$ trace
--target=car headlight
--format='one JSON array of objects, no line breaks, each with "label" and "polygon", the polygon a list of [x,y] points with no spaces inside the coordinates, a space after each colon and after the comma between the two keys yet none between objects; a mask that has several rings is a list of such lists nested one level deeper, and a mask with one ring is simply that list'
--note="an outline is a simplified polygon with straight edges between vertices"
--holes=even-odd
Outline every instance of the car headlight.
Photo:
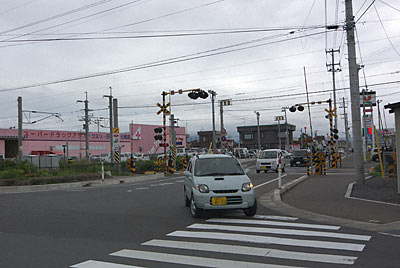
[{"label": "car headlight", "polygon": [[197,184],[196,186],[195,184],[195,189],[202,193],[208,193],[209,191],[209,189],[207,185],[203,184]]},{"label": "car headlight", "polygon": [[242,191],[245,192],[249,191],[254,187],[252,183],[250,182],[246,182],[248,183],[243,183],[242,187]]}]

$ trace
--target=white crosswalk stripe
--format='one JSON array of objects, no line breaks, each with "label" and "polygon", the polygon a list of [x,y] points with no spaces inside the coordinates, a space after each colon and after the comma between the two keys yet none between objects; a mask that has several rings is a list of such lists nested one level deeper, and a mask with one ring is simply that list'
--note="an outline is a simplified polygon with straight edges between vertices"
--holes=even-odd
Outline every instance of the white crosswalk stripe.
[{"label": "white crosswalk stripe", "polygon": [[311,224],[306,224],[287,222],[270,221],[260,220],[237,219],[218,218],[215,218],[206,220],[207,222],[226,223],[250,224],[259,225],[283,226],[287,227],[302,228],[312,228],[316,229],[335,230],[339,230],[340,226],[323,225]]},{"label": "white crosswalk stripe", "polygon": [[127,265],[121,264],[117,264],[113,263],[90,260],[76,265],[70,266],[73,268],[143,268],[145,267]]},{"label": "white crosswalk stripe", "polygon": [[193,229],[218,230],[229,231],[241,232],[262,233],[266,233],[288,235],[306,236],[327,237],[347,239],[357,240],[368,241],[370,240],[371,236],[356,235],[351,234],[328,232],[322,232],[312,231],[283,229],[269,228],[248,227],[238,226],[221,225],[209,224],[192,224],[186,228]]},{"label": "white crosswalk stripe", "polygon": [[276,220],[291,221],[295,221],[299,219],[294,217],[281,216],[265,215],[256,215],[252,218],[257,219],[265,219]]},{"label": "white crosswalk stripe", "polygon": [[[372,236],[338,232],[340,226],[313,224],[297,222],[298,218],[269,215],[261,215],[253,218],[211,218],[202,223],[191,224],[185,228],[188,230],[177,230],[165,235],[167,239],[155,239],[142,243],[139,249],[122,249],[109,255],[114,262],[118,258],[123,258],[122,264],[101,260],[88,260],[69,267],[76,268],[131,268],[142,267],[144,261],[151,267],[160,267],[163,263],[176,264],[184,266],[215,267],[227,268],[236,267],[282,267],[298,267],[293,265],[295,260],[297,265],[307,267],[318,267],[318,263],[322,263],[334,265],[354,265],[358,257],[353,255],[364,250],[365,246],[364,242],[369,242]],[[136,261],[141,261],[139,266],[134,266]],[[206,255],[199,255],[202,251]],[[150,266],[147,262],[154,262]]]},{"label": "white crosswalk stripe", "polygon": [[212,239],[225,240],[245,242],[251,243],[270,244],[285,245],[290,246],[307,247],[328,249],[332,249],[354,251],[362,251],[366,245],[360,244],[335,242],[312,240],[304,240],[284,238],[280,238],[264,236],[260,236],[239,234],[228,233],[206,232],[196,232],[180,231],[176,231],[168,234],[168,236],[193,238]]},{"label": "white crosswalk stripe", "polygon": [[288,259],[318,262],[341,264],[354,264],[357,257],[323,254],[307,253],[291,251],[279,250],[268,248],[261,248],[244,246],[228,245],[214,244],[210,243],[188,242],[165,240],[151,240],[141,245],[164,247],[195,250],[202,251],[218,252],[223,253],[237,254],[275,258]]},{"label": "white crosswalk stripe", "polygon": [[244,262],[219,259],[189,256],[180,255],[172,254],[159,253],[125,249],[111,254],[109,255],[115,256],[132,258],[139,259],[159,261],[178,264],[191,265],[206,267],[230,268],[235,267],[260,268],[288,268],[301,267],[299,266],[293,266],[277,265],[275,264],[271,265],[263,263]]}]

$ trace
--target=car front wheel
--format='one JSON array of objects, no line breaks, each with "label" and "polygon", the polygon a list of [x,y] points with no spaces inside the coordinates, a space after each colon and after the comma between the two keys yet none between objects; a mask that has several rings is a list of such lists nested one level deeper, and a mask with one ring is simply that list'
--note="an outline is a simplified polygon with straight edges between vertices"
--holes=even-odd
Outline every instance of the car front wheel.
[{"label": "car front wheel", "polygon": [[256,214],[257,210],[257,203],[256,199],[254,203],[251,207],[244,209],[244,214],[247,216],[253,217]]},{"label": "car front wheel", "polygon": [[202,213],[202,209],[197,208],[197,207],[194,200],[193,195],[190,200],[190,211],[193,218],[200,218]]}]

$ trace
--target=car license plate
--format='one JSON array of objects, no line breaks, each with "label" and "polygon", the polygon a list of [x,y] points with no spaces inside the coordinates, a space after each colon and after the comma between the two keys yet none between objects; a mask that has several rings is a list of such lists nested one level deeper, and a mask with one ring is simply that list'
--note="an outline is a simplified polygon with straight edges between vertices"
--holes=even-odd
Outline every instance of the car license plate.
[{"label": "car license plate", "polygon": [[226,205],[227,203],[226,197],[212,197],[211,202],[212,200],[212,205]]},{"label": "car license plate", "polygon": [[266,166],[259,166],[261,167],[259,168],[264,170],[269,168]]},{"label": "car license plate", "polygon": [[297,161],[296,164],[300,164],[300,161]]}]

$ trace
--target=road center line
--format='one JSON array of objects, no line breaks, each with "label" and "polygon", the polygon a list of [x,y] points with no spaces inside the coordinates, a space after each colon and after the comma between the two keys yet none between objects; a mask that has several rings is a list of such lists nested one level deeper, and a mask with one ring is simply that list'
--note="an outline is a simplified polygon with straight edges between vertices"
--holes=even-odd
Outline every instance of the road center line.
[{"label": "road center line", "polygon": [[[256,186],[254,186],[254,190],[255,189],[268,184],[273,182],[279,180],[279,178],[275,178],[275,179],[268,181],[264,183],[260,184]],[[286,176],[288,175],[286,174],[285,174],[280,177],[282,178]]]}]

